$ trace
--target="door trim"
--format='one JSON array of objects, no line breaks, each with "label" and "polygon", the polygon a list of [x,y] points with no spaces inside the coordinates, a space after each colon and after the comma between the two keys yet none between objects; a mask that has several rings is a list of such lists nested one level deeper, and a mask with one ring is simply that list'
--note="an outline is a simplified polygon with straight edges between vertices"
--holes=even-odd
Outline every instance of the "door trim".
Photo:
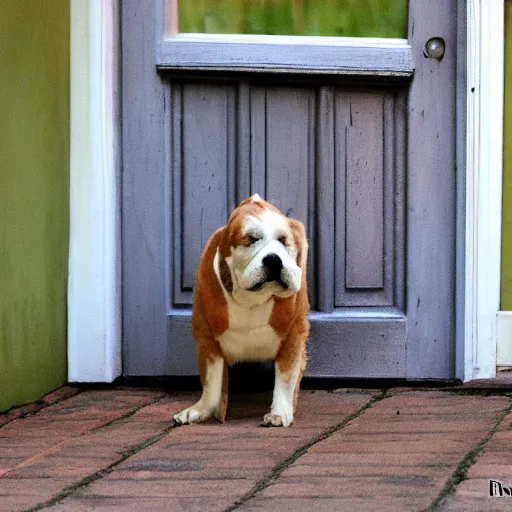
[{"label": "door trim", "polygon": [[120,203],[119,199],[120,181],[120,134],[118,64],[119,24],[117,0],[92,1],[71,0],[71,100],[70,167],[70,228],[68,296],[68,380],[72,382],[111,382],[121,374],[121,315]]},{"label": "door trim", "polygon": [[[70,210],[71,215],[68,300],[68,380],[72,382],[110,382],[121,374],[120,207],[119,195],[120,191],[119,166],[121,151],[119,142],[120,122],[118,104],[118,4],[116,0],[107,0],[99,3],[71,0],[71,131]],[[456,374],[464,380],[495,377],[496,371],[496,314],[499,308],[501,222],[502,134],[503,102],[503,0],[467,0],[467,30],[466,177],[464,262],[465,268],[463,312],[460,316],[464,326]]]},{"label": "door trim", "polygon": [[504,0],[469,0],[467,4],[467,112],[466,181],[465,291],[464,381],[482,378],[492,378],[496,376],[496,317],[500,303],[500,280],[502,189],[502,176],[504,43]]}]

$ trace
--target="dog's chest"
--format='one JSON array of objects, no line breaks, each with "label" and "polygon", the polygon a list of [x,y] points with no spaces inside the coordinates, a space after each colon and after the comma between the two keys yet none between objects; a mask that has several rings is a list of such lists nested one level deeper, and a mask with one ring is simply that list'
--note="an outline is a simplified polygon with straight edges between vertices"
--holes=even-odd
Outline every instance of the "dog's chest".
[{"label": "dog's chest", "polygon": [[244,308],[232,301],[228,301],[229,327],[218,339],[223,353],[228,361],[266,360],[275,358],[280,344],[280,338],[273,328],[269,324],[274,305],[274,299],[262,305],[249,308]]}]

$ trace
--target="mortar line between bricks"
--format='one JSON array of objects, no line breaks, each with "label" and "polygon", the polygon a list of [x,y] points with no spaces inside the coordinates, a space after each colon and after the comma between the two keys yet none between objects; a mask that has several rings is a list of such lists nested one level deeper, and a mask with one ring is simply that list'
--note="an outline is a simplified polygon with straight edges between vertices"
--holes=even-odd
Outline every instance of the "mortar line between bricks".
[{"label": "mortar line between bricks", "polygon": [[279,463],[264,477],[257,482],[251,489],[235,502],[222,512],[231,512],[235,510],[255,496],[260,492],[274,483],[279,478],[283,471],[305,454],[310,447],[328,438],[335,433],[341,430],[351,421],[359,417],[374,404],[385,399],[389,396],[388,390],[383,390],[374,396],[355,411],[347,416],[341,421],[325,429],[321,433],[307,441],[290,455]]},{"label": "mortar line between bricks", "polygon": [[424,512],[437,512],[441,503],[454,492],[458,485],[467,478],[468,471],[472,465],[476,463],[478,457],[484,449],[486,444],[490,441],[501,425],[508,414],[512,412],[512,401],[508,406],[501,410],[499,414],[495,418],[493,426],[485,436],[471,450],[470,449],[459,463],[441,491],[431,504]]},{"label": "mortar line between bricks", "polygon": [[114,425],[129,418],[142,409],[148,406],[153,405],[159,402],[169,396],[166,393],[162,393],[152,398],[149,402],[134,407],[122,415],[79,435],[84,435],[92,432],[96,432]]},{"label": "mortar line between bricks", "polygon": [[91,474],[74,484],[65,488],[59,493],[48,501],[39,504],[31,508],[25,510],[24,512],[35,512],[53,506],[57,504],[66,498],[72,495],[77,491],[86,487],[109,474],[120,464],[129,458],[154,444],[166,436],[169,432],[178,427],[177,423],[173,421],[170,425],[157,434],[133,446],[122,452],[120,458],[103,469]]},{"label": "mortar line between bricks", "polygon": [[14,421],[36,415],[43,410],[47,408],[60,403],[87,391],[85,388],[76,388],[78,389],[77,393],[76,393],[71,396],[64,397],[56,400],[55,402],[49,403],[44,402],[44,398],[31,403],[22,405],[1,413],[7,415],[13,410],[18,408],[22,408],[28,406],[32,404],[37,404],[41,406],[36,411],[28,412],[12,418],[6,421],[0,425],[0,430]]},{"label": "mortar line between bricks", "polygon": [[13,472],[39,461],[64,445],[71,439],[79,438],[87,434],[97,432],[117,424],[132,416],[137,412],[145,407],[152,405],[164,399],[167,395],[165,394],[160,394],[144,404],[137,406],[122,414],[122,415],[96,427],[64,440],[52,446],[48,449],[35,455],[35,456],[25,460],[14,467],[0,472],[0,479]]}]

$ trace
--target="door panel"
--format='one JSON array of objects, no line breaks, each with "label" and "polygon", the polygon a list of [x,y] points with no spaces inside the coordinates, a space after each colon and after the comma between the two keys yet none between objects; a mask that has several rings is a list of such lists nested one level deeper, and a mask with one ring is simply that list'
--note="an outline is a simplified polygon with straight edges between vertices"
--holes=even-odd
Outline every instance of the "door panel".
[{"label": "door panel", "polygon": [[313,313],[310,318],[311,326],[311,336],[308,348],[308,365],[306,375],[320,377],[373,378],[404,378],[406,370],[406,349],[407,321],[405,316],[392,312],[387,316],[384,312],[360,311],[359,315],[343,311],[328,315],[320,313]]},{"label": "door panel", "polygon": [[173,153],[175,199],[174,218],[174,238],[173,243],[174,263],[171,268],[174,275],[174,284],[173,303],[177,305],[191,304],[194,279],[200,255],[208,239],[215,230],[225,222],[229,211],[228,196],[231,189],[229,185],[234,175],[234,153],[235,147],[232,143],[234,128],[234,88],[223,84],[200,83],[183,85],[176,84],[172,90],[171,124],[173,128],[171,133]]},{"label": "door panel", "polygon": [[346,306],[398,306],[403,309],[403,303],[395,302],[395,288],[401,286],[404,274],[403,259],[399,257],[404,252],[403,227],[404,219],[399,210],[404,202],[404,182],[403,155],[406,149],[405,138],[398,139],[394,133],[405,133],[406,116],[404,91],[356,92],[348,93],[338,90],[335,97],[335,150],[336,172],[335,188],[336,192],[335,211],[335,305],[339,307]]},{"label": "door panel", "polygon": [[[311,318],[313,326],[309,345],[313,363],[308,370],[309,374],[357,376],[362,374],[396,377],[404,374],[406,326],[403,304],[396,301],[395,289],[403,285],[403,259],[395,259],[395,254],[403,251],[403,216],[396,213],[396,203],[403,203],[403,172],[397,172],[398,153],[405,150],[404,141],[395,142],[395,126],[405,124],[404,90],[374,87],[363,92],[351,87],[313,85],[300,87],[282,84],[265,86],[244,80],[202,82],[176,79],[171,82],[171,145],[174,155],[169,180],[173,185],[173,207],[169,218],[175,219],[172,243],[173,262],[170,267],[174,288],[170,292],[169,346],[174,348],[167,369],[172,374],[195,374],[197,370],[189,325],[194,275],[202,249],[211,233],[226,222],[234,201],[258,192],[282,210],[304,222],[308,229],[310,246],[308,281],[311,307],[314,313]],[[370,345],[378,356],[375,368],[370,371],[366,356],[361,353],[360,346]],[[333,196],[332,202],[325,211],[315,206],[315,197]],[[359,333],[351,345],[339,342],[353,336],[354,331]],[[320,295],[328,285],[333,289],[329,298]],[[334,221],[320,226],[320,219],[331,216]],[[340,347],[328,357],[336,338]],[[324,267],[315,266],[315,261],[324,261]],[[237,154],[239,166],[233,166]]]},{"label": "door panel", "polygon": [[[195,270],[207,238],[222,224],[241,199],[255,192],[305,223],[309,239],[308,284],[312,311],[307,376],[334,377],[450,378],[454,376],[455,190],[455,0],[440,0],[440,11],[420,7],[420,0],[411,0],[410,18],[416,28],[409,36],[415,68],[414,77],[406,82],[355,70],[353,79],[344,72],[336,77],[232,72],[227,74],[205,69],[194,73],[155,71],[155,44],[148,34],[155,28],[154,2],[123,1],[123,320],[123,355],[125,375],[191,375],[198,374],[190,322]],[[448,54],[440,61],[423,57],[424,42],[433,35],[445,37]]]},{"label": "door panel", "polygon": [[360,93],[348,98],[349,115],[341,117],[336,111],[338,134],[342,129],[345,134],[345,221],[346,229],[345,238],[346,242],[345,253],[345,285],[347,289],[383,289],[383,176],[383,96]]},{"label": "door panel", "polygon": [[[312,205],[314,193],[315,93],[314,88],[267,87],[254,87],[249,89],[249,93],[255,92],[259,102],[252,102],[254,113],[264,121],[265,132],[251,132],[250,137],[255,143],[264,133],[264,145],[257,142],[252,151],[261,150],[263,166],[250,170],[255,176],[255,182],[260,188],[252,188],[247,195],[257,192],[283,211],[300,220],[306,226],[308,233],[314,232]],[[312,259],[308,264],[309,299],[314,308],[316,278]]]}]

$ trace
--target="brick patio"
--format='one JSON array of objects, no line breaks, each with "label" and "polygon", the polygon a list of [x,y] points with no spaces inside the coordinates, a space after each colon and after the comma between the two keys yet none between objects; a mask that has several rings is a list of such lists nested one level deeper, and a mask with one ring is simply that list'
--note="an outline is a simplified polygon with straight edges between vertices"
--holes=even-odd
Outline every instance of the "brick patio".
[{"label": "brick patio", "polygon": [[394,511],[436,510],[447,511],[485,511],[512,510],[512,497],[489,497],[489,478],[512,486],[512,397],[500,391],[491,392],[396,388],[388,390],[347,389],[332,391],[302,391],[295,423],[291,428],[263,428],[259,424],[271,401],[270,392],[231,396],[227,422],[178,427],[171,422],[172,414],[192,403],[199,393],[132,388],[89,390],[66,387],[37,403],[0,416],[0,474],[0,511],[39,510],[66,511],[197,511]]}]

